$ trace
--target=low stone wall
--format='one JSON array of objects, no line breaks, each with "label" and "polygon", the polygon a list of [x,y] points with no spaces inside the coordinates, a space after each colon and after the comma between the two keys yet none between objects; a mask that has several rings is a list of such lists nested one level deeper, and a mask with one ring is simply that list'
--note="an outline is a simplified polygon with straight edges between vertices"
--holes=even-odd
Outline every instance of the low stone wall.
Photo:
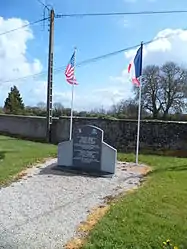
[{"label": "low stone wall", "polygon": [[3,133],[14,135],[19,135],[28,138],[39,139],[43,139],[45,138],[46,130],[46,119],[42,117],[21,116],[13,115],[2,115],[1,113],[0,118],[0,132]]},{"label": "low stone wall", "polygon": [[[140,148],[145,149],[157,149],[161,148],[164,149],[183,150],[187,149],[187,122],[175,122],[153,121],[145,121],[145,120],[141,122],[140,135]],[[104,141],[113,146],[119,150],[124,151],[131,151],[135,149],[136,145],[137,125],[137,121],[129,120],[111,120],[92,118],[75,118],[73,123],[73,127],[81,125],[89,124],[97,126],[104,130]],[[58,142],[69,139],[69,118],[60,118],[58,121],[54,131],[56,134],[54,139]]]},{"label": "low stone wall", "polygon": [[[141,121],[140,138],[140,149],[158,149],[187,150],[187,122],[175,122],[153,121]],[[73,123],[73,127],[81,125],[89,124],[97,126],[104,130],[104,141],[118,149],[120,151],[134,151],[136,144],[137,121],[129,120],[111,120],[92,118],[74,118]],[[4,115],[0,115],[0,132],[3,133],[18,135],[34,139],[45,139],[46,131],[46,119],[43,117],[30,117],[24,116]],[[66,117],[62,117],[53,120],[52,129],[52,143],[58,143],[69,139],[69,129],[70,119]]]}]

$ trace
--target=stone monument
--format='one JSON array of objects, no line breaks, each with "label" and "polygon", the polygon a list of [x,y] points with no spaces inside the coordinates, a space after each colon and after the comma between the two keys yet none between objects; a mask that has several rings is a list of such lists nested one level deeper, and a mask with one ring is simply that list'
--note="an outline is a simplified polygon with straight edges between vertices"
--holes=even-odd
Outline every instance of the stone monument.
[{"label": "stone monument", "polygon": [[100,176],[111,176],[115,174],[115,171],[117,159],[117,150],[109,145],[103,141],[103,137],[104,133],[102,129],[91,125],[87,125],[78,127],[74,130],[73,135],[73,139],[69,141],[62,142],[58,144],[58,168],[61,168],[63,170],[74,170],[80,172],[84,172],[92,175],[92,174]]}]

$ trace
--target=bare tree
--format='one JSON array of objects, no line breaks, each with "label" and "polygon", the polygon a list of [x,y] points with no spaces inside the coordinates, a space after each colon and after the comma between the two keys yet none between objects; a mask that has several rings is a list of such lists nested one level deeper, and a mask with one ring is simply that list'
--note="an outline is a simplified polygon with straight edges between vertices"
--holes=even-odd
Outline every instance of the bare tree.
[{"label": "bare tree", "polygon": [[[109,114],[113,115],[119,118],[128,118],[137,119],[138,111],[138,105],[136,100],[132,99],[127,99],[129,100],[123,100],[119,102],[119,103],[112,106],[109,112]],[[142,113],[144,117],[146,113],[143,109],[142,112]]]},{"label": "bare tree", "polygon": [[63,109],[64,109],[63,105],[59,102],[55,102],[53,105],[53,108],[58,110]]},{"label": "bare tree", "polygon": [[119,103],[115,104],[113,104],[108,112],[108,114],[115,115],[119,114],[119,112],[120,114],[122,110],[121,107],[122,109],[121,100]]},{"label": "bare tree", "polygon": [[187,70],[180,67],[176,64],[172,62],[168,62],[161,67],[160,83],[161,89],[159,100],[160,101],[162,106],[163,118],[166,118],[169,112],[170,111],[175,112],[182,113],[186,106],[185,101],[186,96],[187,98]]},{"label": "bare tree", "polygon": [[[152,114],[153,118],[157,118],[160,116],[167,119],[167,115],[171,112],[176,112],[181,113],[185,108],[185,101],[187,94],[187,70],[179,66],[175,63],[171,62],[167,62],[161,67],[153,65],[148,66],[143,70],[142,93],[142,107],[146,110]],[[136,94],[136,101],[138,98],[138,89],[134,87]]]},{"label": "bare tree", "polygon": [[65,113],[64,109],[65,111],[65,109],[61,103],[59,102],[55,102],[53,105],[53,114],[55,117],[59,117],[63,115],[63,113]]},{"label": "bare tree", "polygon": [[157,66],[151,65],[153,66],[148,66],[144,69],[143,73],[142,90],[142,107],[149,112],[151,112],[153,116],[153,118],[157,118],[159,113],[161,109],[161,105],[159,101],[158,97],[160,93],[160,80],[159,82],[160,77],[159,73],[160,71],[158,66]]},{"label": "bare tree", "polygon": [[121,101],[120,106],[121,113],[126,117],[129,118],[135,118],[135,119],[137,118],[137,114],[138,106],[135,100],[131,99],[127,99],[129,100]]},{"label": "bare tree", "polygon": [[41,101],[42,102],[37,103],[37,107],[42,110],[46,110],[46,103]]}]

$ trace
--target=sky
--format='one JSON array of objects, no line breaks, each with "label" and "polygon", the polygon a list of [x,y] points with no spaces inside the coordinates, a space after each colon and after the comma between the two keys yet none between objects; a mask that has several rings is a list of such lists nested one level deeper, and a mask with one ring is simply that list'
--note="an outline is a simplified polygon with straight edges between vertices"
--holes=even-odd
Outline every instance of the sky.
[{"label": "sky", "polygon": [[[187,33],[186,14],[144,15],[107,16],[103,17],[71,17],[55,18],[54,41],[54,69],[61,69],[54,72],[53,87],[53,102],[59,102],[66,107],[71,107],[71,86],[65,81],[64,71],[75,47],[77,47],[76,62],[78,63],[85,60],[133,46],[157,38],[154,42],[144,46],[143,53],[143,66],[152,64],[161,65],[167,61],[173,61],[182,65],[186,66],[187,50]],[[16,85],[20,91],[25,105],[36,105],[40,102],[46,102],[47,82],[48,38],[48,22],[42,22],[16,31],[1,35],[1,33],[8,31],[43,18],[43,6],[36,0],[29,1],[30,6],[25,0],[2,0],[0,4],[1,11],[0,18],[0,105],[3,105],[11,86]],[[74,87],[74,110],[89,110],[97,108],[110,108],[111,105],[116,104],[120,101],[133,97],[132,84],[127,73],[127,68],[129,63],[135,55],[137,49],[133,49],[95,62],[76,67],[76,77],[79,85]],[[96,0],[92,1],[84,0],[79,1],[75,0],[64,1],[56,0],[43,0],[44,3],[50,4],[54,8],[55,14],[111,12],[161,11],[166,10],[178,10],[185,9],[185,0],[174,1],[168,0],[163,1],[159,0]],[[38,74],[38,76],[28,77],[26,76]]]}]

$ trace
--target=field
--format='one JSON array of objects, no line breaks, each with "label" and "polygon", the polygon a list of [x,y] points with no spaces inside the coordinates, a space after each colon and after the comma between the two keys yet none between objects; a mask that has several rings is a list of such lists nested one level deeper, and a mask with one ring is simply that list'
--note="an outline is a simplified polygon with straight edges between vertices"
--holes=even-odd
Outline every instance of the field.
[{"label": "field", "polygon": [[56,156],[57,150],[57,146],[42,143],[38,143],[24,140],[20,140],[4,136],[0,136],[0,185],[7,183],[15,177],[19,172],[32,165],[35,163],[41,162],[44,158]]},{"label": "field", "polygon": [[[105,248],[108,249],[157,249],[162,248],[163,241],[170,239],[180,249],[187,249],[187,158],[182,158],[154,155],[140,155],[140,161],[152,167],[152,172],[148,175],[140,188],[126,195],[116,202],[112,203],[109,211],[99,223],[95,227],[91,232],[83,249],[89,249]],[[48,157],[52,157],[56,156],[57,146],[20,140],[4,136],[0,136],[0,185],[8,183],[13,180],[18,173],[30,166],[43,160]],[[134,161],[134,156],[130,154],[118,154],[118,159],[124,161]]]},{"label": "field", "polygon": [[[140,188],[132,193],[128,194],[120,200],[112,205],[110,210],[106,216],[99,222],[90,234],[87,244],[82,248],[87,249],[105,248],[108,249],[156,249],[163,248],[161,244],[169,238],[179,249],[187,249],[187,159],[183,158],[178,158],[159,156],[140,156],[141,163],[142,162],[152,166],[153,170],[149,175],[146,180]],[[127,155],[119,154],[119,159],[123,161],[130,161],[134,160],[133,155]]]}]

